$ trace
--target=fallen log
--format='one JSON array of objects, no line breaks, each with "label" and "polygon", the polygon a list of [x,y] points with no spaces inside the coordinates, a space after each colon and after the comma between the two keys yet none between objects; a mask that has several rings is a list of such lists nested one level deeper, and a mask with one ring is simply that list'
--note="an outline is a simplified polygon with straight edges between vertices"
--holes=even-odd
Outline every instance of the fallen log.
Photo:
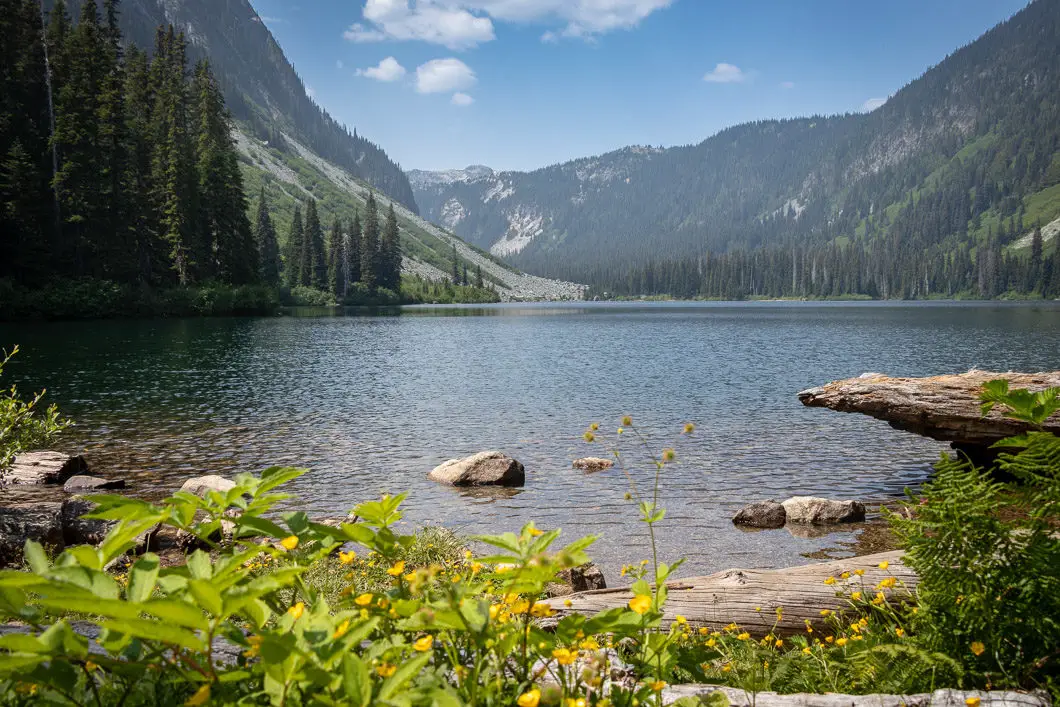
[{"label": "fallen log", "polygon": [[[799,400],[808,407],[822,407],[842,412],[862,413],[887,422],[893,427],[952,444],[957,448],[986,448],[1000,440],[1027,431],[1030,425],[1005,417],[997,407],[984,417],[980,410],[979,394],[984,383],[997,379],[1007,379],[1013,389],[1024,388],[1035,392],[1050,387],[1060,387],[1060,371],[1027,374],[1023,373],[1001,373],[973,370],[966,373],[920,378],[893,378],[882,374],[866,373],[860,377],[836,381],[823,386],[803,391],[798,394]],[[1060,411],[1049,418],[1044,426],[1047,431],[1060,435]]]},{"label": "fallen log", "polygon": [[88,467],[83,457],[79,455],[72,456],[53,451],[37,451],[24,453],[16,457],[11,467],[0,475],[0,483],[15,485],[36,485],[63,484],[72,477],[84,473]]},{"label": "fallen log", "polygon": [[[915,590],[919,579],[902,561],[901,550],[877,554],[775,570],[731,569],[707,576],[693,577],[667,582],[669,596],[664,609],[663,624],[668,627],[680,614],[693,626],[719,630],[733,622],[756,637],[773,631],[779,635],[789,635],[805,631],[806,620],[814,627],[824,627],[823,610],[839,611],[850,606],[847,596],[852,591],[875,592],[876,584],[892,576],[898,581],[894,593],[907,594]],[[557,613],[549,622],[554,622],[571,613],[590,615],[627,604],[633,595],[628,587],[585,592],[545,600]],[[776,609],[782,609],[782,621],[776,622]],[[830,576],[836,579],[835,584],[824,584]],[[851,573],[846,580],[840,576],[845,572]],[[856,575],[854,570],[863,570],[863,576]],[[885,562],[887,569],[879,568]]]},{"label": "fallen log", "polygon": [[753,693],[742,689],[689,684],[669,686],[662,693],[664,704],[670,704],[683,697],[706,697],[715,692],[720,692],[726,696],[731,707],[964,707],[974,698],[978,698],[980,707],[1048,707],[1052,704],[1048,694],[1043,690],[1027,693],[1011,691],[987,691],[942,689],[929,693],[910,695],[886,695],[882,694],[860,695],[825,694],[778,694],[774,692],[761,692]]}]

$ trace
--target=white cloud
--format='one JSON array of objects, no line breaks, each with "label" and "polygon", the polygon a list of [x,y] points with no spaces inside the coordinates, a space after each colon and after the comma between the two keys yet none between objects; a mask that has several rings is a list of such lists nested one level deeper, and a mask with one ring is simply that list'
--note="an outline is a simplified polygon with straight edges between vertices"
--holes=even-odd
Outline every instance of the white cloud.
[{"label": "white cloud", "polygon": [[872,112],[886,103],[889,98],[870,98],[863,103],[861,107],[861,112]]},{"label": "white cloud", "polygon": [[421,93],[446,93],[464,90],[470,88],[478,81],[472,69],[457,58],[445,58],[432,60],[419,66],[416,71],[416,90]]},{"label": "white cloud", "polygon": [[380,61],[377,66],[364,69],[356,69],[356,75],[384,82],[391,82],[399,80],[405,76],[407,71],[394,57],[390,56]]},{"label": "white cloud", "polygon": [[649,15],[672,4],[675,0],[366,0],[362,13],[364,21],[352,25],[343,35],[347,40],[358,42],[393,40],[417,40],[440,44],[455,50],[466,49],[495,39],[494,21],[520,23],[553,23],[557,27],[542,34],[542,42],[556,41],[560,36],[590,38],[615,30],[632,28]]},{"label": "white cloud", "polygon": [[742,82],[747,78],[747,74],[738,67],[732,64],[721,62],[716,65],[714,69],[706,74],[702,80],[713,83],[737,83]]},{"label": "white cloud", "polygon": [[462,92],[453,93],[451,100],[452,105],[462,106],[468,106],[474,103],[474,98],[467,94]]},{"label": "white cloud", "polygon": [[785,81],[780,84],[781,88],[787,89],[791,89],[795,88],[795,83],[792,81]]},{"label": "white cloud", "polygon": [[341,60],[337,60],[336,63],[336,68],[340,70],[344,69],[344,62]]}]

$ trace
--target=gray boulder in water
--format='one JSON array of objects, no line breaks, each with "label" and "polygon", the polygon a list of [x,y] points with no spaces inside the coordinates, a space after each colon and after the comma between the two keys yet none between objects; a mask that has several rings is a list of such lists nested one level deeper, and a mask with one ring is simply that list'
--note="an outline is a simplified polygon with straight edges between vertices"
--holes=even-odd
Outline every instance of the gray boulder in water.
[{"label": "gray boulder in water", "polygon": [[786,512],[788,522],[793,523],[825,525],[864,521],[866,512],[865,506],[861,502],[853,500],[840,501],[807,496],[789,498],[782,504]]},{"label": "gray boulder in water", "polygon": [[785,525],[787,518],[787,513],[784,505],[773,500],[753,502],[739,510],[732,519],[733,524],[755,528],[781,528]]},{"label": "gray boulder in water", "polygon": [[474,486],[495,486],[522,487],[525,482],[525,470],[521,463],[499,451],[485,451],[463,459],[447,461],[433,469],[427,476],[431,480],[450,485],[463,487]]}]

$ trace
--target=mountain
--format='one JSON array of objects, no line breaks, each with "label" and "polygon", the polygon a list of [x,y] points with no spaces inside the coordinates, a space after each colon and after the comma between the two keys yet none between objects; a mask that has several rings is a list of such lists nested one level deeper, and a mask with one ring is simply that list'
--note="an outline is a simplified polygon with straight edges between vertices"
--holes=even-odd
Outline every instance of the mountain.
[{"label": "mountain", "polygon": [[[276,143],[281,132],[292,136],[321,157],[335,164],[416,212],[417,206],[409,183],[401,168],[388,157],[383,149],[340,124],[310,98],[303,83],[267,27],[247,0],[125,0],[119,6],[122,31],[127,40],[149,50],[155,46],[156,28],[170,23],[184,32],[189,43],[189,59],[192,64],[200,58],[207,57],[221,83],[229,109],[244,129],[262,139]],[[67,0],[72,18],[78,16],[81,0]]]},{"label": "mountain", "polygon": [[661,259],[773,248],[842,248],[848,244],[906,259],[893,268],[913,267],[911,282],[917,281],[916,262],[926,257],[974,259],[979,244],[1006,248],[1040,222],[1043,226],[1060,214],[1060,1],[1038,0],[925,72],[871,113],[754,122],[726,129],[699,144],[672,148],[630,147],[529,172],[496,172],[483,168],[441,173],[409,172],[422,215],[525,270],[551,276],[588,279],[594,272],[646,265]]}]

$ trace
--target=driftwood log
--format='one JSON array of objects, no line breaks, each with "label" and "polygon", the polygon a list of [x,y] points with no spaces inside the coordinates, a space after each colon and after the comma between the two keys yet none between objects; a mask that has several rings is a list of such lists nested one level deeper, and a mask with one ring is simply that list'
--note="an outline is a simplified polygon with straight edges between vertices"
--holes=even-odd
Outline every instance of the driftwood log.
[{"label": "driftwood log", "polygon": [[88,467],[82,455],[72,456],[52,451],[25,452],[16,458],[10,468],[0,476],[0,483],[15,485],[36,485],[63,484],[72,477],[84,473]]},{"label": "driftwood log", "polygon": [[[862,413],[887,422],[893,427],[942,441],[951,442],[955,448],[984,449],[1000,440],[1028,430],[1027,424],[1007,418],[996,408],[984,418],[980,411],[979,394],[984,383],[997,379],[1008,379],[1012,389],[1025,388],[1035,392],[1050,387],[1060,387],[1060,371],[1028,374],[1020,373],[1001,373],[973,370],[966,373],[922,378],[895,378],[873,373],[830,383],[824,386],[803,391],[798,394],[800,401],[808,407],[823,407],[842,412]],[[1056,413],[1046,422],[1045,429],[1060,435],[1060,413]]]},{"label": "driftwood log", "polygon": [[782,695],[772,692],[751,693],[742,689],[701,685],[673,685],[663,691],[664,704],[669,704],[683,697],[709,696],[712,692],[722,692],[728,699],[731,707],[965,707],[969,698],[979,698],[981,707],[1050,707],[1051,701],[1046,691],[1023,693],[1011,691],[986,691],[941,689],[931,693],[912,695],[892,695],[876,694],[859,696],[835,694],[794,694]]},{"label": "driftwood log", "polygon": [[[849,600],[843,597],[856,590],[875,593],[875,586],[884,578],[895,577],[899,582],[894,592],[904,593],[913,592],[918,582],[916,575],[903,564],[901,550],[777,570],[730,569],[712,575],[675,580],[668,583],[669,596],[664,609],[663,624],[668,627],[680,613],[692,626],[720,629],[733,622],[757,637],[774,630],[779,636],[804,632],[806,620],[816,627],[824,626],[821,610],[839,610],[849,607]],[[605,610],[626,605],[633,596],[629,587],[585,592],[546,600],[558,614],[550,621],[556,621],[572,611],[588,615]],[[782,621],[775,625],[777,608],[782,609]],[[834,585],[824,584],[829,577],[837,578]],[[885,571],[878,567],[884,561],[889,565]],[[864,576],[853,574],[857,569],[864,570]],[[851,573],[848,579],[840,578],[843,572]]]}]

